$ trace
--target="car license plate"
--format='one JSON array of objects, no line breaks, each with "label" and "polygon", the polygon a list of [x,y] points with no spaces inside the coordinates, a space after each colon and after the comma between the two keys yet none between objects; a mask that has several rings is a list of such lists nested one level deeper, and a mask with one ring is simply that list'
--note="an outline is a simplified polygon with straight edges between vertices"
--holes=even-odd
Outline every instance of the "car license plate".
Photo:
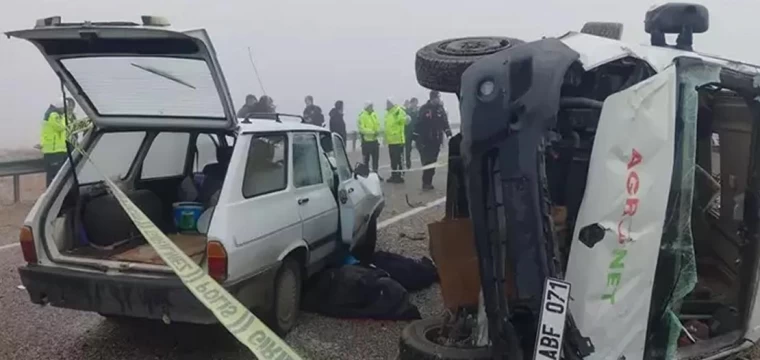
[{"label": "car license plate", "polygon": [[536,337],[536,345],[533,360],[559,360],[560,358],[569,300],[571,285],[567,282],[547,277],[544,291],[540,316],[540,321]]}]

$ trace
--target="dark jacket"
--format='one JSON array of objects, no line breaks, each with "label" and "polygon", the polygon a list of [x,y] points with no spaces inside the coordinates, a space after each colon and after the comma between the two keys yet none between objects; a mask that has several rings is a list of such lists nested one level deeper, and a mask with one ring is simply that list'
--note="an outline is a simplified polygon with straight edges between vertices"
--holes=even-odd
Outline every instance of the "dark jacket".
[{"label": "dark jacket", "polygon": [[250,105],[244,105],[238,110],[237,114],[237,118],[244,118],[249,114],[255,111],[255,109],[256,105],[248,106]]},{"label": "dark jacket", "polygon": [[346,125],[344,119],[343,111],[333,107],[329,114],[330,119],[329,122],[329,127],[331,131],[337,133],[342,137],[344,142],[346,141]]},{"label": "dark jacket", "polygon": [[416,142],[425,146],[439,146],[443,143],[444,133],[450,137],[451,133],[447,116],[443,106],[434,104],[429,101],[421,107],[418,114],[418,119],[414,127],[413,136]]},{"label": "dark jacket", "polygon": [[304,109],[303,114],[304,122],[307,123],[319,126],[324,126],[324,116],[322,112],[321,108],[315,105],[309,105]]},{"label": "dark jacket", "polygon": [[414,127],[415,127],[418,121],[419,117],[419,108],[416,107],[414,108],[409,107],[405,109],[406,113],[410,118],[410,121],[407,125],[405,129],[406,133],[405,134],[406,142],[409,143],[413,140]]}]

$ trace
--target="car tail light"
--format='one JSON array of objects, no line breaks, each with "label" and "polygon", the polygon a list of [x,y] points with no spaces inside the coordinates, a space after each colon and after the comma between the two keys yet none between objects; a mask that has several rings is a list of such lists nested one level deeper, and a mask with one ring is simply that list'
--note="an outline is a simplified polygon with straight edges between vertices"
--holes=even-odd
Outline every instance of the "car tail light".
[{"label": "car tail light", "polygon": [[34,240],[31,228],[27,226],[23,226],[20,231],[19,240],[24,260],[28,263],[37,263],[38,261]]},{"label": "car tail light", "polygon": [[208,274],[220,283],[227,279],[227,268],[228,264],[226,251],[221,243],[217,241],[209,241],[207,244],[207,256]]}]

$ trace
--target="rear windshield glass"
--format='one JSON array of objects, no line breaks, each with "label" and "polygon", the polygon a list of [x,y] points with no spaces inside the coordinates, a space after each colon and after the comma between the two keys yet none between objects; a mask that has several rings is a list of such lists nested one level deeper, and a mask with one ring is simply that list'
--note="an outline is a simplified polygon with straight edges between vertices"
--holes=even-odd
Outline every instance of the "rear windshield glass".
[{"label": "rear windshield glass", "polygon": [[202,60],[181,58],[157,57],[88,57],[64,59],[61,63],[82,89],[98,113],[103,116],[118,115],[177,117],[200,117],[225,119],[224,109],[211,72],[206,62]]}]

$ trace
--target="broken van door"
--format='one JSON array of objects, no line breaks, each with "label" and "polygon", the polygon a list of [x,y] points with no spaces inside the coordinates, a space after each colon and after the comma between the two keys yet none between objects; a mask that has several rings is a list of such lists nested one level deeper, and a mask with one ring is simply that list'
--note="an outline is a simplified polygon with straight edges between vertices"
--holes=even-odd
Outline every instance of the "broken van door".
[{"label": "broken van door", "polygon": [[140,129],[152,128],[173,129],[177,128],[230,129],[236,126],[236,117],[228,89],[208,36],[204,30],[183,33],[155,27],[85,23],[42,26],[33,29],[9,32],[8,36],[28,40],[37,46],[52,68],[87,115],[99,128]]},{"label": "broken van door", "polygon": [[674,160],[675,128],[676,109],[678,104],[676,66],[672,65],[657,75],[607,98],[603,106],[591,155],[587,186],[577,220],[565,279],[573,285],[570,308],[580,332],[589,337],[595,347],[595,352],[586,359],[643,359],[652,290],[665,218]]}]

